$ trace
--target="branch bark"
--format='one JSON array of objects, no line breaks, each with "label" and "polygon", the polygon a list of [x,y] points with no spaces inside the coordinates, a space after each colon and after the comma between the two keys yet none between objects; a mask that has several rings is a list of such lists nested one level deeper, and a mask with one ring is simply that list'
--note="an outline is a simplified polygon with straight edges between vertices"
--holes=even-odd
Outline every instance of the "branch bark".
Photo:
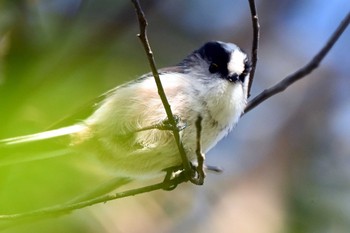
[{"label": "branch bark", "polygon": [[250,111],[259,105],[266,100],[275,95],[285,90],[295,82],[303,78],[309,74],[317,68],[328,53],[348,26],[350,22],[350,13],[348,13],[335,31],[331,36],[323,48],[312,58],[310,62],[303,67],[292,74],[288,76],[278,83],[270,88],[266,89],[249,102],[245,110],[244,115]]},{"label": "branch bark", "polygon": [[260,28],[258,16],[254,0],[248,0],[249,2],[250,9],[252,22],[253,32],[253,37],[251,55],[251,69],[249,78],[248,91],[247,95],[250,97],[250,93],[255,74],[255,72],[258,60],[258,53],[260,34]]},{"label": "branch bark", "polygon": [[181,175],[171,180],[165,181],[152,185],[140,188],[129,190],[123,192],[119,192],[113,195],[107,195],[84,201],[76,203],[72,203],[50,207],[49,208],[23,213],[16,214],[0,215],[0,220],[21,220],[26,218],[45,217],[49,217],[54,215],[65,214],[69,213],[71,211],[75,210],[94,205],[100,203],[105,203],[109,201],[126,197],[130,196],[134,196],[140,194],[157,190],[168,190],[169,187],[173,187],[185,181],[185,179]]},{"label": "branch bark", "polygon": [[[76,203],[70,203],[29,212],[16,214],[0,215],[0,220],[6,221],[13,220],[22,220],[28,218],[38,218],[54,216],[56,215],[69,213],[71,211],[94,205],[100,203],[105,203],[109,201],[117,199],[153,191],[161,189],[165,190],[169,190],[181,183],[188,181],[191,174],[182,172],[172,179],[167,179],[160,183],[144,187],[117,193],[113,195],[107,195]],[[297,81],[304,77],[316,69],[350,23],[350,12],[340,24],[337,29],[330,38],[326,44],[314,58],[309,63],[299,70],[284,79],[274,86],[264,91],[248,103],[245,113],[246,113],[277,93],[281,92]],[[175,139],[178,145],[181,155],[187,157],[184,151],[180,140],[179,133],[176,129],[176,122],[172,114],[170,106],[166,98],[155,64],[152,51],[151,50],[147,39],[146,30],[147,22],[140,6],[137,0],[132,0],[135,6],[139,20],[140,26],[140,33],[139,37],[143,44],[155,79],[157,84],[158,90],[168,117],[169,122],[174,126],[174,131]],[[200,154],[200,137],[201,131],[200,118],[197,122],[197,149]],[[186,172],[191,172],[190,164],[187,159],[188,164],[184,163],[184,168],[189,170]],[[252,54],[257,57],[257,43],[256,48],[252,50]],[[218,168],[207,168],[214,171]],[[260,39],[257,35],[256,40]],[[252,14],[252,16],[257,14]]]},{"label": "branch bark", "polygon": [[177,124],[166,96],[156,67],[154,58],[153,53],[150,46],[147,35],[147,26],[148,24],[144,13],[142,9],[138,0],[131,0],[134,5],[138,17],[140,33],[138,36],[143,46],[147,56],[151,70],[155,80],[160,98],[163,104],[169,122],[173,128],[172,132],[180,154],[182,161],[185,174],[188,179],[192,181],[191,179],[192,175],[192,170],[190,166],[190,163],[187,156],[180,138],[179,131],[177,127]]}]

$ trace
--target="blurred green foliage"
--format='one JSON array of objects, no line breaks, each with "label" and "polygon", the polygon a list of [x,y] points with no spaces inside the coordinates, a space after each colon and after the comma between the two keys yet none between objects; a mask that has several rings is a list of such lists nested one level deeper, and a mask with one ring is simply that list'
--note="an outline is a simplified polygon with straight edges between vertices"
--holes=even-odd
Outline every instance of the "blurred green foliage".
[{"label": "blurred green foliage", "polygon": [[[235,230],[240,233],[251,232],[348,232],[350,211],[348,207],[349,181],[349,114],[348,67],[349,29],[312,77],[299,82],[282,94],[245,116],[232,134],[212,150],[207,157],[208,164],[224,166],[225,173],[218,176],[208,174],[206,184],[199,188],[185,184],[170,193],[157,192],[114,202],[39,221],[30,219],[19,222],[0,221],[0,232],[13,233],[41,232],[45,233],[72,232],[231,232]],[[145,56],[137,37],[138,27],[132,4],[128,1],[100,0],[0,0],[0,139],[34,133],[71,124],[85,118],[99,95],[116,86],[149,71]],[[259,65],[252,95],[280,80],[284,76],[304,65],[325,42],[348,7],[348,0],[337,0],[333,2],[276,0],[272,1],[258,1],[262,33]],[[13,214],[64,203],[92,189],[111,177],[94,165],[94,161],[79,154],[75,154],[38,161],[2,166],[3,162],[13,161],[20,157],[48,151],[60,146],[61,140],[56,142],[14,147],[0,151],[0,214]],[[211,1],[193,0],[159,1],[141,1],[149,22],[149,36],[158,67],[175,64],[204,41],[213,40],[232,41],[249,52],[251,30],[246,1]]]},{"label": "blurred green foliage", "polygon": [[[0,4],[0,64],[1,69],[0,90],[0,138],[4,138],[38,132],[74,123],[86,117],[87,112],[80,110],[86,108],[91,110],[97,96],[145,71],[145,66],[134,66],[142,61],[142,51],[135,36],[137,27],[133,18],[127,18],[134,15],[132,7],[127,3],[108,1],[101,2],[93,1],[84,2],[73,1],[5,1]],[[11,214],[24,212],[64,203],[96,186],[106,178],[106,174],[95,169],[83,156],[71,154],[63,157],[4,166],[0,166],[0,214]],[[42,222],[25,227],[9,228],[8,232],[96,232],[84,229],[82,222],[75,218],[66,217],[61,220]],[[23,146],[14,147],[9,150],[0,150],[2,160],[12,160],[16,157],[27,156],[55,149],[55,144],[48,145],[37,143],[33,147]],[[0,222],[0,231],[7,228],[7,222]],[[123,16],[124,9],[128,11],[127,16]],[[125,21],[117,17],[127,17]],[[130,39],[133,43],[126,43]]]}]

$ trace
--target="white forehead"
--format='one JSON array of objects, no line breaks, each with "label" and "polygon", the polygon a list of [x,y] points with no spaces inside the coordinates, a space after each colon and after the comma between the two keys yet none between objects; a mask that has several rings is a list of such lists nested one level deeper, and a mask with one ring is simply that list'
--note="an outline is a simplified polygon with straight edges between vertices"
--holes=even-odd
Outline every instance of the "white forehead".
[{"label": "white forehead", "polygon": [[222,44],[223,48],[231,53],[230,59],[228,63],[228,68],[227,66],[230,75],[235,73],[236,74],[240,74],[244,71],[245,67],[245,61],[247,57],[247,55],[243,52],[242,52],[240,48],[234,44],[230,43],[219,42]]}]

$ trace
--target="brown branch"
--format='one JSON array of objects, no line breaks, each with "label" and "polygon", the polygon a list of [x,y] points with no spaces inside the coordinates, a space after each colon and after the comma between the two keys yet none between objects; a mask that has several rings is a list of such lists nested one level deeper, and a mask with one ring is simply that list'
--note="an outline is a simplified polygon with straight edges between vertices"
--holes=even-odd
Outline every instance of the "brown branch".
[{"label": "brown branch", "polygon": [[145,50],[149,63],[150,67],[156,83],[158,89],[158,93],[160,97],[164,107],[169,122],[173,128],[172,132],[180,154],[184,168],[185,174],[190,181],[191,178],[191,170],[190,163],[187,156],[180,138],[179,132],[176,121],[173,114],[169,103],[166,96],[156,67],[152,50],[148,41],[146,29],[148,24],[144,13],[142,9],[138,0],[131,0],[134,5],[138,17],[140,33],[138,36]]},{"label": "brown branch", "polygon": [[[140,29],[140,34],[138,35],[145,49],[150,66],[157,85],[159,95],[161,99],[169,121],[173,128],[174,137],[183,161],[183,170],[179,169],[175,169],[178,171],[176,176],[172,177],[172,172],[174,168],[170,168],[166,177],[163,182],[148,186],[117,193],[113,195],[107,195],[83,201],[84,199],[89,198],[97,193],[93,192],[78,198],[74,201],[80,201],[75,203],[71,202],[61,205],[32,211],[24,213],[0,215],[0,220],[7,221],[11,220],[15,221],[29,219],[33,219],[54,216],[61,214],[65,214],[75,210],[101,203],[130,196],[134,196],[140,194],[157,190],[173,190],[178,184],[189,181],[196,184],[196,181],[192,171],[193,171],[191,167],[181,142],[176,120],[173,115],[165,94],[158,72],[156,68],[154,58],[148,40],[146,33],[147,21],[138,1],[139,0],[130,0],[133,2],[138,17]],[[199,159],[199,168],[203,170],[203,161]],[[201,132],[199,128],[199,134]]]},{"label": "brown branch", "polygon": [[[16,214],[0,215],[0,220],[4,221],[29,219],[34,218],[55,216],[61,214],[65,214],[75,210],[94,205],[100,203],[104,203],[113,200],[126,197],[153,191],[161,189],[165,190],[169,190],[175,187],[179,184],[187,181],[192,178],[187,174],[192,171],[186,155],[184,152],[188,164],[184,164],[185,170],[172,179],[165,179],[163,182],[148,186],[117,193],[113,195],[107,195],[76,203],[71,203],[23,213]],[[246,109],[246,113],[270,97],[284,90],[296,81],[304,77],[318,67],[320,63],[330,50],[350,23],[350,12],[341,23],[327,43],[317,55],[305,66],[293,74],[287,77],[279,83],[272,87],[264,91],[250,102]],[[147,24],[143,13],[137,0],[132,0],[135,6],[139,19],[141,32],[139,36],[144,45],[152,70],[154,76],[156,80],[159,93],[162,99],[163,103],[168,115],[169,121],[174,127],[174,135],[178,135],[178,138],[175,137],[179,147],[183,148],[178,133],[176,121],[173,116],[162,87],[157,70],[154,63],[153,55],[149,46],[145,32]],[[204,158],[201,152],[201,147],[200,143],[201,139],[201,119],[200,116],[196,122],[197,132],[197,152],[199,166],[196,168],[203,168]],[[215,171],[216,167],[209,169]],[[201,172],[197,170],[197,176]]]},{"label": "brown branch", "polygon": [[309,74],[318,67],[324,58],[328,53],[348,26],[350,22],[350,13],[348,13],[322,49],[314,56],[310,62],[303,67],[292,74],[288,76],[278,83],[270,88],[265,90],[249,102],[245,110],[245,114],[251,110],[269,98],[283,91],[295,82],[303,78]]},{"label": "brown branch", "polygon": [[28,218],[48,217],[55,216],[62,214],[66,214],[72,211],[86,207],[101,203],[105,203],[109,201],[126,197],[132,196],[157,190],[167,190],[171,187],[176,186],[181,183],[187,181],[181,172],[178,176],[170,180],[166,180],[160,183],[155,184],[140,188],[129,190],[123,192],[119,192],[113,195],[107,195],[95,198],[77,203],[70,203],[37,210],[24,213],[14,214],[0,215],[0,221],[21,220]]},{"label": "brown branch", "polygon": [[195,123],[196,129],[197,130],[196,135],[196,152],[197,160],[198,164],[196,168],[197,173],[197,177],[195,178],[193,178],[195,184],[199,185],[203,185],[206,174],[205,175],[204,166],[205,156],[202,152],[201,142],[202,128],[202,117],[199,115]]},{"label": "brown branch", "polygon": [[248,0],[250,8],[251,16],[253,31],[252,52],[251,50],[251,68],[248,86],[248,90],[247,95],[249,98],[251,89],[255,74],[258,58],[258,51],[260,35],[260,28],[258,16],[254,0]]}]

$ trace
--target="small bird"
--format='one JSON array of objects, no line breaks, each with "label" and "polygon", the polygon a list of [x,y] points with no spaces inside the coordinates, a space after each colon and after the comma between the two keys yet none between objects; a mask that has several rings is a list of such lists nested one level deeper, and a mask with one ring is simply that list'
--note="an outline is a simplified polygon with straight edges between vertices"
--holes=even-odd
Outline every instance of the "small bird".
[{"label": "small bird", "polygon": [[[161,100],[152,74],[145,74],[135,80],[117,87],[104,94],[104,99],[96,105],[94,112],[86,119],[74,125],[35,134],[0,140],[2,146],[34,142],[65,136],[69,138],[65,152],[72,150],[94,157],[107,169],[117,176],[133,179],[159,176],[164,173],[165,169],[181,165],[182,161],[173,136],[173,132],[162,128],[167,122],[167,116]],[[235,44],[216,41],[206,43],[186,57],[176,66],[160,69],[159,74],[165,93],[178,124],[181,129],[179,133],[188,159],[193,162],[196,158],[196,120],[201,116],[201,146],[204,153],[208,151],[231,130],[238,121],[246,106],[250,67],[247,55]]]}]

